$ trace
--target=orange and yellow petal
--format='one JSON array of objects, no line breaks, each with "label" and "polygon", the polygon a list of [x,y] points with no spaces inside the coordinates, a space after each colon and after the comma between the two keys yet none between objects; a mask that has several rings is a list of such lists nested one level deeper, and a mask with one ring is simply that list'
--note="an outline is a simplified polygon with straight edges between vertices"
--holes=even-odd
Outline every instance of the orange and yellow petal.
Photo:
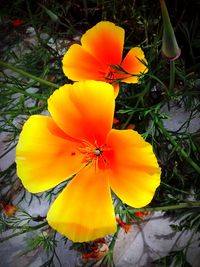
[{"label": "orange and yellow petal", "polygon": [[118,95],[119,91],[120,87],[119,89],[119,84],[113,84],[114,89],[114,93],[115,99]]},{"label": "orange and yellow petal", "polygon": [[111,64],[115,65],[119,65],[120,64],[122,60],[122,56],[124,41],[124,36],[125,34],[123,28],[120,27],[115,25],[114,23],[106,21],[103,21],[98,23],[84,34],[81,39],[81,43],[84,49],[88,51],[91,54],[98,60],[106,66],[108,66]]},{"label": "orange and yellow petal", "polygon": [[[135,47],[130,50],[124,59],[121,65],[121,66],[124,70],[132,75],[134,75],[132,76],[127,75],[129,76],[127,78],[123,79],[123,82],[130,83],[138,83],[140,77],[138,76],[134,76],[135,75],[140,75],[146,73],[148,70],[147,66],[146,68],[147,63],[144,53],[141,48],[137,47]],[[145,64],[141,63],[144,62]]]},{"label": "orange and yellow petal", "polygon": [[89,81],[83,81],[77,82],[72,85],[67,84],[55,91],[48,101],[48,108],[54,120],[57,124],[64,132],[73,137],[78,139],[85,140],[93,144],[101,145],[104,144],[107,134],[112,127],[115,103],[113,86],[108,83],[88,80]]},{"label": "orange and yellow petal", "polygon": [[115,232],[116,230],[116,224],[113,204],[112,203],[111,195],[108,178],[106,171],[97,169],[94,163],[81,170],[79,174],[74,178],[72,180],[58,197],[52,205],[47,215],[47,220],[51,227],[75,242],[84,242],[93,240]]},{"label": "orange and yellow petal", "polygon": [[25,188],[32,193],[37,193],[52,188],[70,177],[74,174],[78,172],[83,165],[82,161],[83,155],[77,150],[78,144],[69,139],[56,125],[50,117],[37,115],[32,115],[25,123],[21,132],[16,150],[16,155],[17,173]]},{"label": "orange and yellow petal", "polygon": [[120,199],[127,204],[133,207],[138,208],[142,207],[150,203],[155,193],[156,188],[160,185],[160,177],[161,171],[157,162],[157,160],[153,152],[152,147],[149,143],[145,142],[141,136],[135,131],[131,130],[116,130],[112,129],[108,136],[107,145],[113,149],[107,152],[107,156],[109,163],[109,169],[108,169],[111,188]]},{"label": "orange and yellow petal", "polygon": [[66,53],[64,57],[62,62],[63,64],[63,71],[66,76],[70,79],[74,81],[87,80],[101,80],[100,72],[98,71],[102,69],[102,66],[100,62],[92,55],[88,52],[81,46],[77,44],[73,44]]}]

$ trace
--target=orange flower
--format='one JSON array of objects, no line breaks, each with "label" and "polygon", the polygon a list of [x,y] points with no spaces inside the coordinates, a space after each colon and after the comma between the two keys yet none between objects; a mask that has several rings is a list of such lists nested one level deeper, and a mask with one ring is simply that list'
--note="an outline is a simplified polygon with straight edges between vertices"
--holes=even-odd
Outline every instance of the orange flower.
[{"label": "orange flower", "polygon": [[[102,21],[97,24],[86,32],[81,39],[81,45],[77,44],[73,44],[66,53],[63,59],[63,70],[66,76],[73,81],[88,80],[92,80],[103,81],[114,84],[115,90],[115,96],[117,96],[119,89],[119,80],[128,83],[138,83],[140,75],[148,71],[145,65],[147,63],[142,50],[138,47],[132,48],[127,54],[123,61],[122,58],[125,32],[123,28],[117,26],[113,23],[106,21]],[[144,65],[141,61],[145,62]]]},{"label": "orange flower", "polygon": [[160,169],[150,144],[144,141],[136,131],[130,130],[118,130],[112,129],[115,103],[113,86],[105,82],[93,81],[83,81],[72,84],[67,84],[56,90],[48,100],[48,107],[51,117],[36,115],[31,116],[24,125],[19,140],[16,151],[17,172],[24,185],[30,192],[35,193],[50,189],[75,175],[66,187],[53,203],[47,215],[47,221],[56,230],[76,242],[89,241],[116,232],[116,223],[110,188],[128,205],[138,208],[147,205],[153,197],[154,193],[160,182]]},{"label": "orange flower", "polygon": [[6,204],[2,207],[4,207],[4,211],[7,216],[9,217],[14,215],[17,209],[16,206],[15,206],[11,204]]},{"label": "orange flower", "polygon": [[11,20],[13,21],[11,22],[13,27],[16,28],[20,27],[24,22],[22,19],[13,19],[15,20]]}]

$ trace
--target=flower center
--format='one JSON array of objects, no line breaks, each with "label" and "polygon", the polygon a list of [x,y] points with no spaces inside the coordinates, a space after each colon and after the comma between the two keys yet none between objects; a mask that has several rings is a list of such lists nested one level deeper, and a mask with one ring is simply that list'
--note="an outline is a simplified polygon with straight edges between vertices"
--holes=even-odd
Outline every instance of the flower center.
[{"label": "flower center", "polygon": [[89,143],[85,142],[83,142],[81,147],[78,148],[78,149],[83,155],[83,162],[89,163],[90,162],[95,161],[97,162],[99,167],[102,168],[102,167],[104,168],[106,167],[108,162],[107,158],[105,154],[106,151],[110,151],[112,149],[106,146],[108,145],[105,144],[100,146],[96,145],[93,145]]},{"label": "flower center", "polygon": [[108,83],[112,83],[111,84],[115,81],[116,77],[115,79],[115,73],[116,71],[110,66],[109,66],[105,69],[107,70],[101,70],[99,71],[101,78],[102,79]]},{"label": "flower center", "polygon": [[107,82],[109,83],[113,83],[115,80],[114,74],[114,70],[110,67],[109,66],[105,74],[105,77],[104,77]]},{"label": "flower center", "polygon": [[100,156],[102,153],[103,151],[99,148],[97,148],[93,151],[96,156]]}]

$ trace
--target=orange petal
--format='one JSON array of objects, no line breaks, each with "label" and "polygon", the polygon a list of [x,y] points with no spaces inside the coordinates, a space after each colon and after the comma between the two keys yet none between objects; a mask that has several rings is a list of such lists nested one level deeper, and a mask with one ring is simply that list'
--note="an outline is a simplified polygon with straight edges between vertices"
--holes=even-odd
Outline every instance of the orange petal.
[{"label": "orange petal", "polygon": [[[147,68],[141,61],[145,62],[147,65],[147,62],[145,58],[144,53],[141,48],[137,47],[135,47],[130,50],[124,59],[121,65],[122,68],[127,72],[134,75],[138,75],[146,73],[148,70]],[[130,83],[138,83],[139,79],[139,77],[137,76],[132,76],[123,80],[123,82]]]},{"label": "orange petal", "polygon": [[47,216],[47,220],[50,225],[59,232],[75,242],[84,242],[93,240],[115,232],[116,230],[116,226],[114,210],[111,197],[110,189],[108,181],[108,177],[105,171],[96,168],[95,163],[84,168],[69,184],[57,198],[50,208]]},{"label": "orange petal", "polygon": [[113,85],[114,89],[114,93],[115,99],[118,95],[119,91],[119,84],[115,84]]},{"label": "orange petal", "polygon": [[73,175],[83,166],[82,159],[83,157],[77,149],[77,143],[70,140],[56,125],[50,117],[34,115],[27,120],[23,127],[16,150],[17,173],[23,184],[30,192],[35,193],[49,189],[57,185]]},{"label": "orange petal", "polygon": [[90,29],[82,36],[81,41],[83,48],[86,50],[95,57],[101,62],[107,66],[111,64],[115,65],[119,65],[120,64],[122,60],[122,56],[124,41],[124,33],[125,35],[123,28],[117,26],[113,23],[107,21],[98,22],[95,26]]},{"label": "orange petal", "polygon": [[66,53],[64,57],[62,62],[63,64],[63,71],[66,76],[70,79],[74,81],[87,80],[102,80],[102,79],[99,72],[102,68],[102,66],[96,58],[89,53],[81,46],[77,44],[73,44]]},{"label": "orange petal", "polygon": [[90,81],[82,81],[73,84],[72,86],[68,84],[63,86],[59,89],[55,91],[48,101],[48,108],[54,120],[57,124],[64,132],[73,137],[79,139],[86,140],[94,144],[96,142],[99,146],[105,143],[106,136],[112,127],[113,118],[114,112],[114,93],[113,86],[109,84],[104,82]]},{"label": "orange petal", "polygon": [[109,173],[110,183],[112,189],[121,200],[131,206],[137,208],[142,207],[150,203],[154,195],[156,189],[160,183],[160,169],[157,162],[156,158],[152,150],[152,146],[148,143],[144,141],[140,135],[136,131],[130,130],[111,130],[108,136],[107,145],[111,147],[112,151],[108,154],[110,166]]}]

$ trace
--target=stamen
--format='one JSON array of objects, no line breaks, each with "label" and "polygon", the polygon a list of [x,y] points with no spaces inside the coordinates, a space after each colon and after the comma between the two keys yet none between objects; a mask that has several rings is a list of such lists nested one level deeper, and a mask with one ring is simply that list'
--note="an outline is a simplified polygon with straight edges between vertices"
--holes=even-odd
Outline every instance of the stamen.
[{"label": "stamen", "polygon": [[95,140],[94,145],[89,143],[90,142],[83,142],[81,147],[78,148],[79,151],[84,155],[83,158],[82,162],[87,163],[94,161],[97,162],[99,167],[106,168],[107,164],[107,160],[104,154],[104,151],[110,151],[111,149],[109,146],[108,148],[106,144],[98,146],[97,141],[96,142]]},{"label": "stamen", "polygon": [[94,153],[96,156],[100,156],[102,152],[103,151],[99,148],[97,148],[94,150]]},{"label": "stamen", "polygon": [[106,70],[102,71],[104,70],[101,70],[99,71],[100,77],[104,79],[105,81],[109,83],[113,83],[115,80],[115,70],[110,66],[108,66]]}]

